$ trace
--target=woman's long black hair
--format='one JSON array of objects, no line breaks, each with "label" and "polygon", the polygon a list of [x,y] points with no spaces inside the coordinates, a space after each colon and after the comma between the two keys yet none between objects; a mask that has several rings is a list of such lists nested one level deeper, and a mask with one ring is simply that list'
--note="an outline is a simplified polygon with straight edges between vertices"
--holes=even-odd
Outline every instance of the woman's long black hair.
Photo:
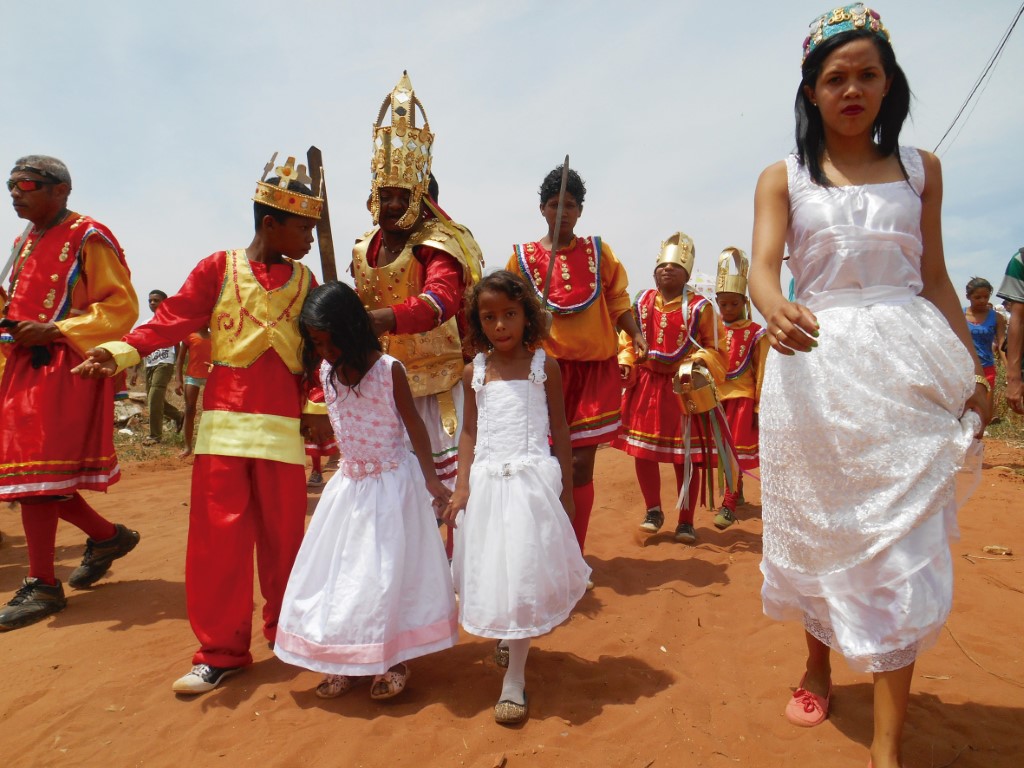
[{"label": "woman's long black hair", "polygon": [[303,305],[299,319],[300,332],[303,340],[302,355],[305,383],[312,385],[318,384],[316,374],[322,361],[308,332],[310,328],[328,332],[333,343],[340,351],[338,359],[332,364],[329,379],[332,384],[337,381],[337,370],[342,367],[365,374],[371,365],[370,359],[374,352],[380,352],[382,348],[379,340],[373,331],[368,314],[357,294],[350,286],[339,281],[331,281],[318,286],[309,293]]},{"label": "woman's long black hair", "polygon": [[805,94],[805,86],[814,89],[823,64],[830,53],[849,42],[863,38],[871,39],[878,49],[886,76],[892,80],[873,127],[874,139],[883,156],[895,155],[903,168],[898,152],[899,134],[910,110],[911,91],[906,76],[896,61],[893,47],[875,32],[862,29],[839,33],[818,45],[807,57],[802,66],[802,79],[795,99],[795,136],[799,162],[806,166],[813,181],[821,186],[831,186],[822,169],[822,158],[824,151],[824,129],[820,112]]}]

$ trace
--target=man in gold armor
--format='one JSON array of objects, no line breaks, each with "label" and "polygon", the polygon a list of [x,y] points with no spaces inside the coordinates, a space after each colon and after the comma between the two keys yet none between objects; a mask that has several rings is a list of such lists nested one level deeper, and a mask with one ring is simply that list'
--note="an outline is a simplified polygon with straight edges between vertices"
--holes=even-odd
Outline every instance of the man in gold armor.
[{"label": "man in gold armor", "polygon": [[[374,130],[370,208],[376,226],[358,239],[353,250],[352,271],[358,293],[369,313],[386,352],[404,363],[417,408],[429,431],[437,475],[451,487],[457,473],[457,448],[463,398],[461,379],[464,363],[458,320],[466,289],[480,278],[482,267],[481,251],[467,228],[449,219],[429,193],[432,135],[421,105],[405,72],[382,106]],[[416,107],[424,119],[422,127],[416,127]],[[382,124],[390,104],[391,125]]]}]

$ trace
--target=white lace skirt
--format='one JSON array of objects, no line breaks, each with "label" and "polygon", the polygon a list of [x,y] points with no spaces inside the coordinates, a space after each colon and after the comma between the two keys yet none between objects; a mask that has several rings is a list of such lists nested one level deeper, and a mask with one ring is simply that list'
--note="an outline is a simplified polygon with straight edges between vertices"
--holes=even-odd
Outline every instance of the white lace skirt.
[{"label": "white lace skirt", "polygon": [[543,635],[567,619],[577,602],[584,595],[591,570],[583,559],[570,522],[560,502],[561,474],[557,461],[548,456],[524,466],[511,468],[507,474],[491,471],[480,462],[474,463],[471,475],[471,491],[467,509],[458,516],[454,544],[453,574],[459,597],[460,621],[466,631],[481,637],[516,639]]},{"label": "white lace skirt", "polygon": [[886,671],[906,667],[937,634],[951,610],[952,570],[948,541],[957,534],[955,480],[979,424],[973,412],[960,420],[964,402],[974,388],[972,359],[939,312],[927,300],[916,298],[907,303],[826,309],[816,313],[821,326],[818,348],[789,358],[773,353],[768,359],[760,409],[761,468],[764,534],[762,603],[766,614],[776,619],[801,618],[810,634],[844,655],[855,669]]},{"label": "white lace skirt", "polygon": [[422,476],[412,458],[392,470],[359,478],[347,477],[339,470],[326,485],[299,552],[286,589],[276,637],[275,654],[285,662],[324,673],[355,675],[381,674],[399,662],[454,646],[458,640],[457,618],[451,573]]}]

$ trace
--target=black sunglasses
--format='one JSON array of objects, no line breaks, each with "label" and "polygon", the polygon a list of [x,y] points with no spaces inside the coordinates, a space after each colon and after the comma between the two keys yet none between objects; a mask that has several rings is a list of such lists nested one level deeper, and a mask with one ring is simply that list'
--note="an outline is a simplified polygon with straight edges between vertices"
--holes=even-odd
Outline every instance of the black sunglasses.
[{"label": "black sunglasses", "polygon": [[12,191],[16,187],[21,191],[29,192],[30,191],[35,191],[46,185],[54,185],[62,182],[54,181],[30,179],[18,179],[16,180],[10,179],[6,182],[8,191]]}]

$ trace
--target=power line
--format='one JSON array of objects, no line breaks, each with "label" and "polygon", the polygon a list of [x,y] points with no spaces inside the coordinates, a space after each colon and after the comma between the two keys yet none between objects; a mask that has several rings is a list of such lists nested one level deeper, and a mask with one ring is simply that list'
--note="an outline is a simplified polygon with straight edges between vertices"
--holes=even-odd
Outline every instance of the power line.
[{"label": "power line", "polygon": [[1024,13],[1024,3],[1022,3],[1009,26],[1003,35],[994,52],[990,57],[984,69],[974,84],[967,97],[933,151],[937,153],[940,147],[949,135],[982,84],[990,75],[995,65],[1000,57],[1007,42],[1016,25]]}]

